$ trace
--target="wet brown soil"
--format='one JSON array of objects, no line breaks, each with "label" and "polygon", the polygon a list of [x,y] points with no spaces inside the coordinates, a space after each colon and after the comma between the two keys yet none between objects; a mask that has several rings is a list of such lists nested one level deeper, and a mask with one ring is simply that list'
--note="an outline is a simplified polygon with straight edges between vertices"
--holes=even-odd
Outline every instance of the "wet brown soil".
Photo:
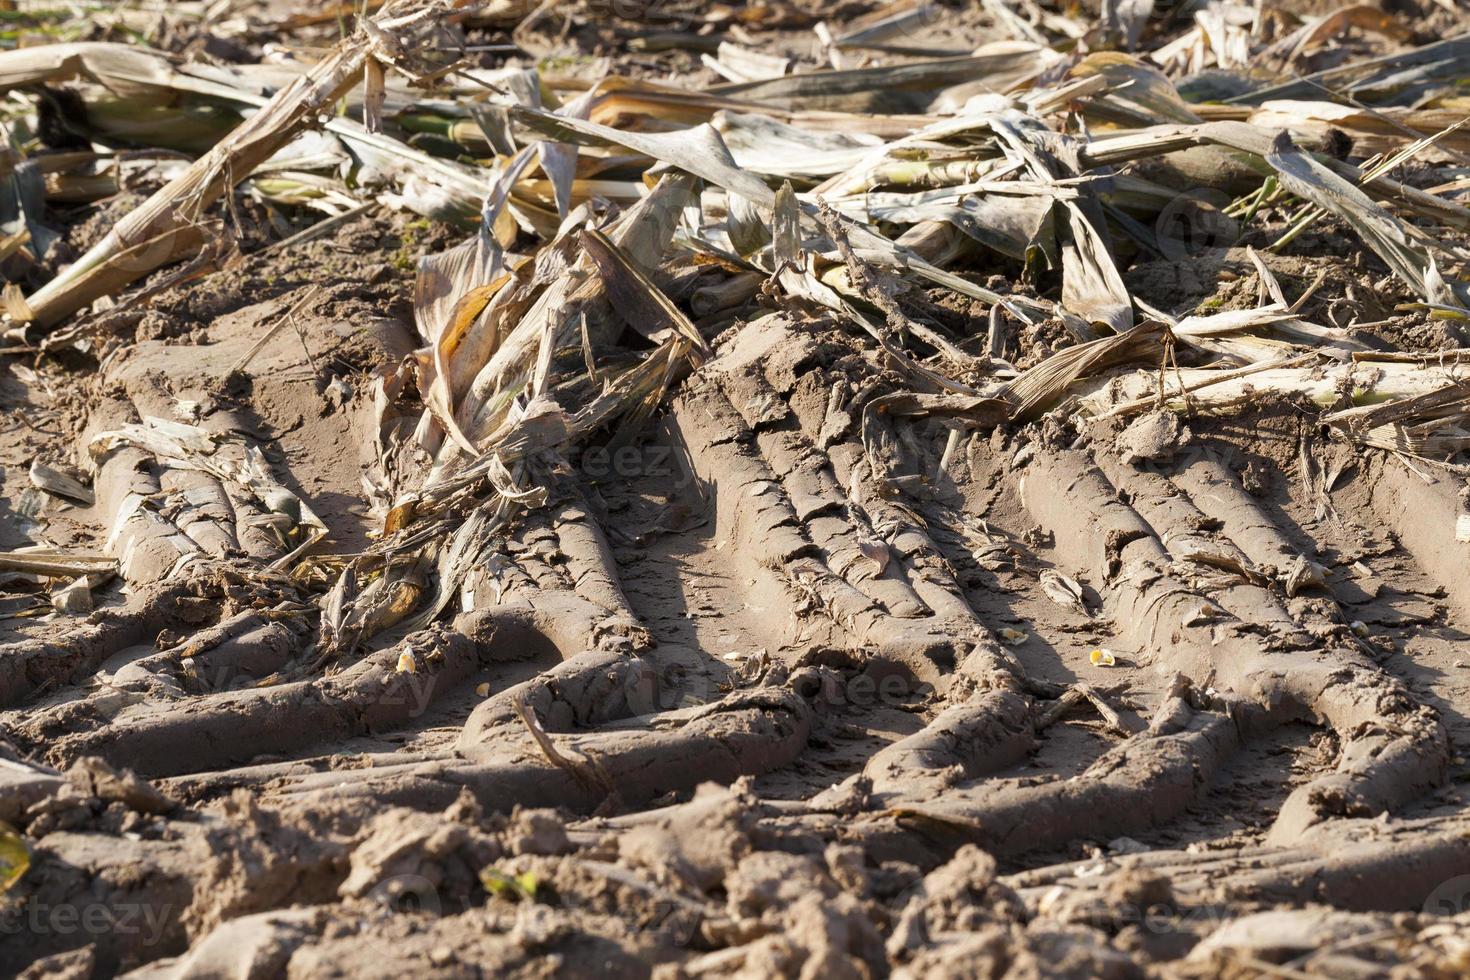
[{"label": "wet brown soil", "polygon": [[[75,317],[65,346],[0,361],[0,550],[36,545],[125,556],[126,575],[94,589],[95,610],[59,614],[37,582],[12,581],[0,625],[0,817],[28,847],[30,866],[0,905],[0,974],[36,977],[949,977],[1452,977],[1470,974],[1470,545],[1457,533],[1470,473],[1334,440],[1311,405],[1264,395],[1245,413],[1087,421],[1062,410],[1027,425],[960,425],[892,410],[904,382],[867,336],[809,308],[748,309],[709,332],[713,353],[629,439],[604,431],[557,468],[547,503],[516,523],[499,554],[432,623],[403,622],[329,663],[313,649],[327,582],[383,528],[382,440],[403,454],[421,409],[412,382],[414,264],[462,239],[462,230],[373,209],[312,242],[246,253],[133,309]],[[1291,248],[1263,257],[1290,298],[1316,288],[1302,313],[1380,351],[1464,348],[1460,327],[1399,306],[1409,297],[1344,230],[1326,219]],[[87,445],[100,432],[150,417],[194,424],[258,459],[327,529],[310,562],[288,575],[277,513],[228,499],[218,479],[126,450],[94,460]],[[1256,307],[1263,287],[1244,248],[1280,234],[1280,222],[1206,257],[1134,260],[1124,275],[1131,296],[1174,315]],[[1074,341],[1058,322],[1007,335],[1001,354],[1024,369]],[[811,60],[809,10],[749,29],[768,49]],[[36,459],[78,474],[97,494],[90,506],[37,492],[28,473]],[[984,308],[930,294],[936,320],[956,337],[985,337]],[[989,21],[969,8],[914,35],[973,49]],[[635,67],[707,82],[689,51],[647,52]],[[599,37],[547,37],[590,57],[628,34],[600,27]],[[116,217],[103,208],[68,229],[77,250]]]}]

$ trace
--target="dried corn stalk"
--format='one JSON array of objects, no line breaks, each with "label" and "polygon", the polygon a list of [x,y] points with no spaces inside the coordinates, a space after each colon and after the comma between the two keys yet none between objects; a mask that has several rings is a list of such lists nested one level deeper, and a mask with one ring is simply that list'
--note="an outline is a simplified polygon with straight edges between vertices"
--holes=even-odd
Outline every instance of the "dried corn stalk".
[{"label": "dried corn stalk", "polygon": [[[205,155],[127,215],[73,265],[25,300],[24,317],[45,327],[174,260],[193,253],[204,240],[200,230],[206,209],[292,139],[299,131],[330,113],[335,102],[361,78],[368,58],[402,64],[410,35],[440,6],[403,0],[387,5],[365,28],[337,45],[335,49],[303,75],[291,81]],[[0,63],[0,87],[62,77],[85,71],[146,86],[168,85],[172,76],[156,57],[130,48],[81,46],[34,56]]]},{"label": "dried corn stalk", "polygon": [[[282,537],[293,546],[289,553],[272,564],[276,567],[289,567],[298,557],[327,536],[328,528],[307,504],[274,477],[259,448],[237,437],[221,435],[186,423],[146,416],[140,424],[131,424],[95,435],[88,444],[89,455],[98,462],[120,446],[132,446],[149,454],[167,466],[179,469],[194,469],[208,474],[236,493],[252,499],[265,513],[278,515],[283,525]],[[126,513],[114,516],[115,528],[128,518]]]}]

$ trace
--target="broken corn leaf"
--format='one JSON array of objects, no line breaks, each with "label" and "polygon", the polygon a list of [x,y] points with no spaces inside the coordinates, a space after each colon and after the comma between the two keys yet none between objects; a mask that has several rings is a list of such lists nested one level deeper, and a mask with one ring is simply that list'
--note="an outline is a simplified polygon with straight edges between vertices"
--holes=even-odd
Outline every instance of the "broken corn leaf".
[{"label": "broken corn leaf", "polygon": [[90,507],[95,501],[93,491],[68,474],[34,459],[31,465],[29,473],[31,483],[40,490],[73,504]]},{"label": "broken corn leaf", "polygon": [[29,867],[30,855],[28,848],[19,834],[7,824],[0,823],[0,894],[5,893],[17,882]]},{"label": "broken corn leaf", "polygon": [[384,520],[383,535],[391,535],[411,523],[419,500],[414,498],[393,507],[387,514]]},{"label": "broken corn leaf", "polygon": [[876,566],[875,575],[882,575],[890,561],[891,553],[888,545],[881,541],[866,538],[859,541],[859,549],[862,555]]},{"label": "broken corn leaf", "polygon": [[1094,666],[1107,667],[1111,667],[1116,666],[1117,661],[1115,655],[1109,650],[1102,648],[1098,648],[1091,651],[1089,657],[1090,661]]},{"label": "broken corn leaf", "polygon": [[493,896],[507,898],[514,901],[527,900],[534,900],[539,882],[534,872],[524,872],[516,875],[512,875],[491,866],[482,870],[480,877],[482,885]]}]

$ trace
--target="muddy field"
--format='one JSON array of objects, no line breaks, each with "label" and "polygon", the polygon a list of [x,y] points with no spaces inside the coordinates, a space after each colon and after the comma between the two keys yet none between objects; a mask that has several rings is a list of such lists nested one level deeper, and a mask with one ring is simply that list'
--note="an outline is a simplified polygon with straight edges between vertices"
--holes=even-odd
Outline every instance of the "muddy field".
[{"label": "muddy field", "polygon": [[0,914],[0,974],[65,978],[464,977],[1459,977],[1470,975],[1470,307],[1470,13],[1460,0],[1082,3],[517,2],[38,4],[0,3],[0,120],[7,137],[0,202]]}]

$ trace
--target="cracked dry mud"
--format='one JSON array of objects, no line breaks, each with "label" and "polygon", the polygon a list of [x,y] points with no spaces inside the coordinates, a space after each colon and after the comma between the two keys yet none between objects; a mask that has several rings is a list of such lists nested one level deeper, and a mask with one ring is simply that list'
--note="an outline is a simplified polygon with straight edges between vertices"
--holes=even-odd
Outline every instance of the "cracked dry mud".
[{"label": "cracked dry mud", "polygon": [[[156,977],[393,975],[736,976],[1210,975],[1282,955],[1344,958],[1366,935],[1398,945],[1401,968],[1452,970],[1458,920],[1415,915],[1470,889],[1470,813],[1463,801],[1470,720],[1470,581],[1452,531],[1458,487],[1382,455],[1349,453],[1328,493],[1306,490],[1298,461],[1315,428],[1289,406],[1264,402],[1247,417],[1069,428],[1060,422],[958,434],[883,397],[899,386],[856,335],[821,318],[773,313],[714,339],[714,353],[631,445],[593,446],[561,468],[548,504],[515,526],[500,563],[472,581],[474,611],[421,628],[398,627],[330,666],[307,657],[315,609],[299,582],[268,568],[283,553],[267,513],[211,476],[123,449],[100,464],[94,509],[47,506],[51,527],[123,559],[130,588],[88,616],[6,624],[3,820],[25,826],[34,848],[0,950],[4,973]],[[227,370],[308,288],[296,285],[263,302],[221,272],[222,309],[181,336],[122,347],[91,381],[55,365],[29,386],[7,379],[6,406],[40,420],[4,432],[6,496],[31,457],[77,460],[96,431],[184,410],[243,454],[248,446],[323,519],[340,551],[367,539],[360,481],[375,461],[371,377],[393,370],[413,344],[398,277],[356,258],[239,377]],[[157,503],[129,511],[129,493]]]}]

